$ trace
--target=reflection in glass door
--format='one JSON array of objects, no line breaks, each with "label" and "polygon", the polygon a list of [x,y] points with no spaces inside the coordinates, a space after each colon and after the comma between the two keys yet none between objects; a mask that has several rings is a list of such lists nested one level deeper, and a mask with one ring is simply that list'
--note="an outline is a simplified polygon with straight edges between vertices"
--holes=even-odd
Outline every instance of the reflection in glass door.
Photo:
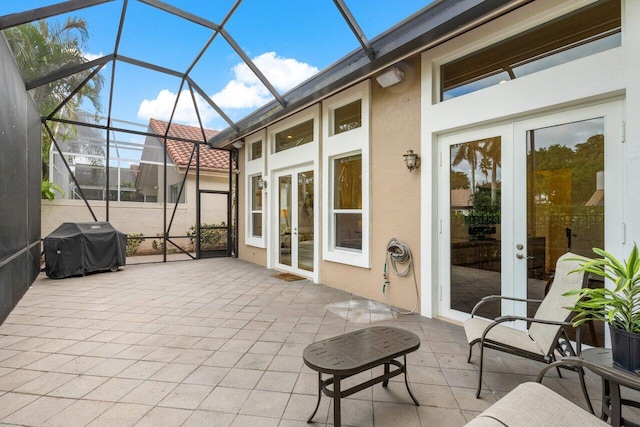
[{"label": "reflection in glass door", "polygon": [[314,172],[310,170],[300,170],[278,176],[278,265],[288,267],[293,271],[299,271],[314,272],[314,237],[315,233],[314,224]]},{"label": "reflection in glass door", "polygon": [[[450,200],[449,218],[450,230],[450,309],[466,313],[470,313],[477,302],[485,296],[501,294],[501,264],[502,260],[501,247],[502,238],[501,193],[501,163],[502,139],[499,135],[487,138],[463,142],[449,146],[450,162],[449,174]],[[483,311],[477,314],[486,317],[496,317],[500,315],[500,303],[488,303],[483,306]]]},{"label": "reflection in glass door", "polygon": [[[476,303],[489,294],[524,299],[542,299],[553,275],[558,258],[568,252],[594,258],[592,247],[616,248],[617,234],[609,232],[605,240],[605,223],[610,226],[624,222],[618,206],[622,204],[621,195],[610,190],[607,194],[608,209],[605,205],[605,168],[608,186],[621,186],[622,172],[610,166],[621,164],[621,136],[622,107],[617,101],[519,121],[508,124],[460,132],[439,138],[440,163],[439,172],[439,249],[438,278],[441,285],[439,311],[442,316],[464,321]],[[477,314],[487,318],[513,314],[520,316],[533,316],[538,304],[503,301]],[[587,325],[588,329],[583,335],[584,342],[602,345],[602,335],[597,326]],[[590,284],[601,288],[603,282]]]},{"label": "reflection in glass door", "polygon": [[[544,296],[546,283],[551,279],[558,258],[569,251],[587,257],[593,257],[592,247],[604,248],[604,145],[604,117],[529,130],[526,132],[527,184],[527,298],[540,299]],[[600,331],[597,335],[593,325],[588,325],[593,329],[585,337],[589,344],[603,344]],[[530,304],[527,314],[532,315],[537,307]]]}]

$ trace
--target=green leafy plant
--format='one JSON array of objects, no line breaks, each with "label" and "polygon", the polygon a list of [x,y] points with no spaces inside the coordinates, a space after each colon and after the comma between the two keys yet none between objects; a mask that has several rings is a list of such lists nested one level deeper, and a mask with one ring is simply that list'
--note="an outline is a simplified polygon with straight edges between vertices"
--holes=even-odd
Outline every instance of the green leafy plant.
[{"label": "green leafy plant", "polygon": [[[223,221],[219,224],[209,224],[205,223],[201,224],[200,237],[200,242],[201,248],[214,248],[226,244],[227,232],[227,224]],[[190,240],[191,245],[195,245],[195,239],[196,233],[195,226],[191,226],[186,233]]]},{"label": "green leafy plant", "polygon": [[43,180],[41,183],[41,194],[42,199],[54,200],[55,196],[55,192],[59,193],[64,198],[64,193],[63,189],[56,184],[48,180]]},{"label": "green leafy plant", "polygon": [[610,253],[598,248],[592,250],[602,258],[583,263],[579,270],[609,279],[616,285],[613,290],[604,287],[600,288],[586,288],[569,292],[566,295],[580,295],[580,300],[571,308],[576,314],[572,320],[575,327],[589,320],[600,320],[626,332],[640,333],[640,261],[637,244],[635,244],[627,260],[619,260]]},{"label": "green leafy plant", "polygon": [[141,244],[144,239],[143,233],[127,233],[127,245],[126,252],[127,256],[131,256],[135,255]]}]

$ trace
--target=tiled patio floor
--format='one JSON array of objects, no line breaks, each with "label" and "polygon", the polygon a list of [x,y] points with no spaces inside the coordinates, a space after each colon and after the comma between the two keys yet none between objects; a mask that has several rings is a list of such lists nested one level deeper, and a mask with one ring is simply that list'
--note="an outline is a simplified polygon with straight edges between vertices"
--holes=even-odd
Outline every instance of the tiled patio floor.
[{"label": "tiled patio floor", "polygon": [[[477,363],[466,364],[467,346],[461,326],[413,315],[393,318],[386,307],[325,286],[304,281],[284,282],[270,276],[275,272],[236,259],[213,259],[196,261],[126,266],[121,271],[53,281],[41,275],[0,329],[0,425],[101,426],[304,426],[317,400],[317,374],[302,364],[302,350],[311,342],[373,324],[398,326],[415,332],[422,340],[421,348],[408,356],[410,384],[421,406],[414,407],[399,376],[385,389],[378,385],[356,394],[343,402],[343,424],[354,426],[461,426],[521,382],[532,380],[543,365],[490,351],[486,366],[486,387],[480,400],[474,399]],[[553,374],[544,383],[584,407],[575,373],[569,372],[561,379]],[[331,424],[330,399],[323,397],[315,425]],[[599,382],[589,377],[592,397],[599,396]]]}]

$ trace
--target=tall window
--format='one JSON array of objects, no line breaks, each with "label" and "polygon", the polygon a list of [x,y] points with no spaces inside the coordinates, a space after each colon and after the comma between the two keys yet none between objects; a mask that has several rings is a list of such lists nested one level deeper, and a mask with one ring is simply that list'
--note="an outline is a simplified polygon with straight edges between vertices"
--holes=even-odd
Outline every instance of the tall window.
[{"label": "tall window", "polygon": [[334,199],[333,210],[335,229],[335,248],[362,251],[362,154],[356,154],[351,156],[340,158],[334,160]]},{"label": "tall window", "polygon": [[322,132],[323,138],[323,189],[323,202],[328,214],[323,216],[323,259],[329,261],[365,268],[370,268],[370,220],[369,181],[370,167],[369,155],[370,145],[369,123],[370,105],[370,81],[365,81],[342,92],[323,102]]},{"label": "tall window", "polygon": [[251,179],[251,226],[250,228],[252,237],[262,237],[262,190],[259,188],[258,183],[262,176],[252,176]]},{"label": "tall window", "polygon": [[245,158],[244,171],[245,175],[244,186],[244,207],[245,211],[244,236],[245,244],[253,247],[264,248],[266,244],[265,239],[264,223],[266,219],[263,210],[263,198],[266,190],[259,188],[259,182],[263,179],[267,179],[265,175],[265,162],[264,143],[266,139],[266,131],[260,131],[245,138]]}]

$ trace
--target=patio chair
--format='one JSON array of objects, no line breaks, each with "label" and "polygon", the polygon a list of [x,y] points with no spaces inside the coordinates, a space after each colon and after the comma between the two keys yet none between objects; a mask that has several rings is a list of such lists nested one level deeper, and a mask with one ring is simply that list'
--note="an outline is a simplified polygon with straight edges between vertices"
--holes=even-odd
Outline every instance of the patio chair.
[{"label": "patio chair", "polygon": [[468,423],[465,427],[498,427],[511,426],[528,427],[551,426],[576,427],[594,426],[610,427],[608,424],[550,389],[536,382],[526,382],[518,386]]},{"label": "patio chair", "polygon": [[[571,326],[572,312],[566,308],[575,305],[577,296],[563,296],[568,291],[588,286],[588,274],[575,271],[581,266],[581,260],[589,260],[572,253],[567,253],[558,259],[552,286],[543,300],[522,299],[500,296],[486,296],[472,309],[471,318],[464,321],[464,328],[469,346],[469,354],[467,362],[471,363],[473,346],[478,343],[480,347],[480,358],[479,375],[476,398],[480,396],[482,383],[484,348],[488,348],[509,353],[549,364],[556,360],[555,349],[559,350],[562,356],[572,355],[576,354],[565,331],[566,327]],[[533,318],[511,315],[499,317],[493,320],[486,320],[475,316],[479,307],[487,301],[506,300],[525,302],[537,302],[541,303]],[[503,325],[504,322],[523,321],[528,325],[528,330],[520,330]],[[579,351],[580,345],[580,328],[576,332]],[[581,384],[586,395],[586,387],[581,374]],[[563,337],[562,346],[559,341]]]}]

